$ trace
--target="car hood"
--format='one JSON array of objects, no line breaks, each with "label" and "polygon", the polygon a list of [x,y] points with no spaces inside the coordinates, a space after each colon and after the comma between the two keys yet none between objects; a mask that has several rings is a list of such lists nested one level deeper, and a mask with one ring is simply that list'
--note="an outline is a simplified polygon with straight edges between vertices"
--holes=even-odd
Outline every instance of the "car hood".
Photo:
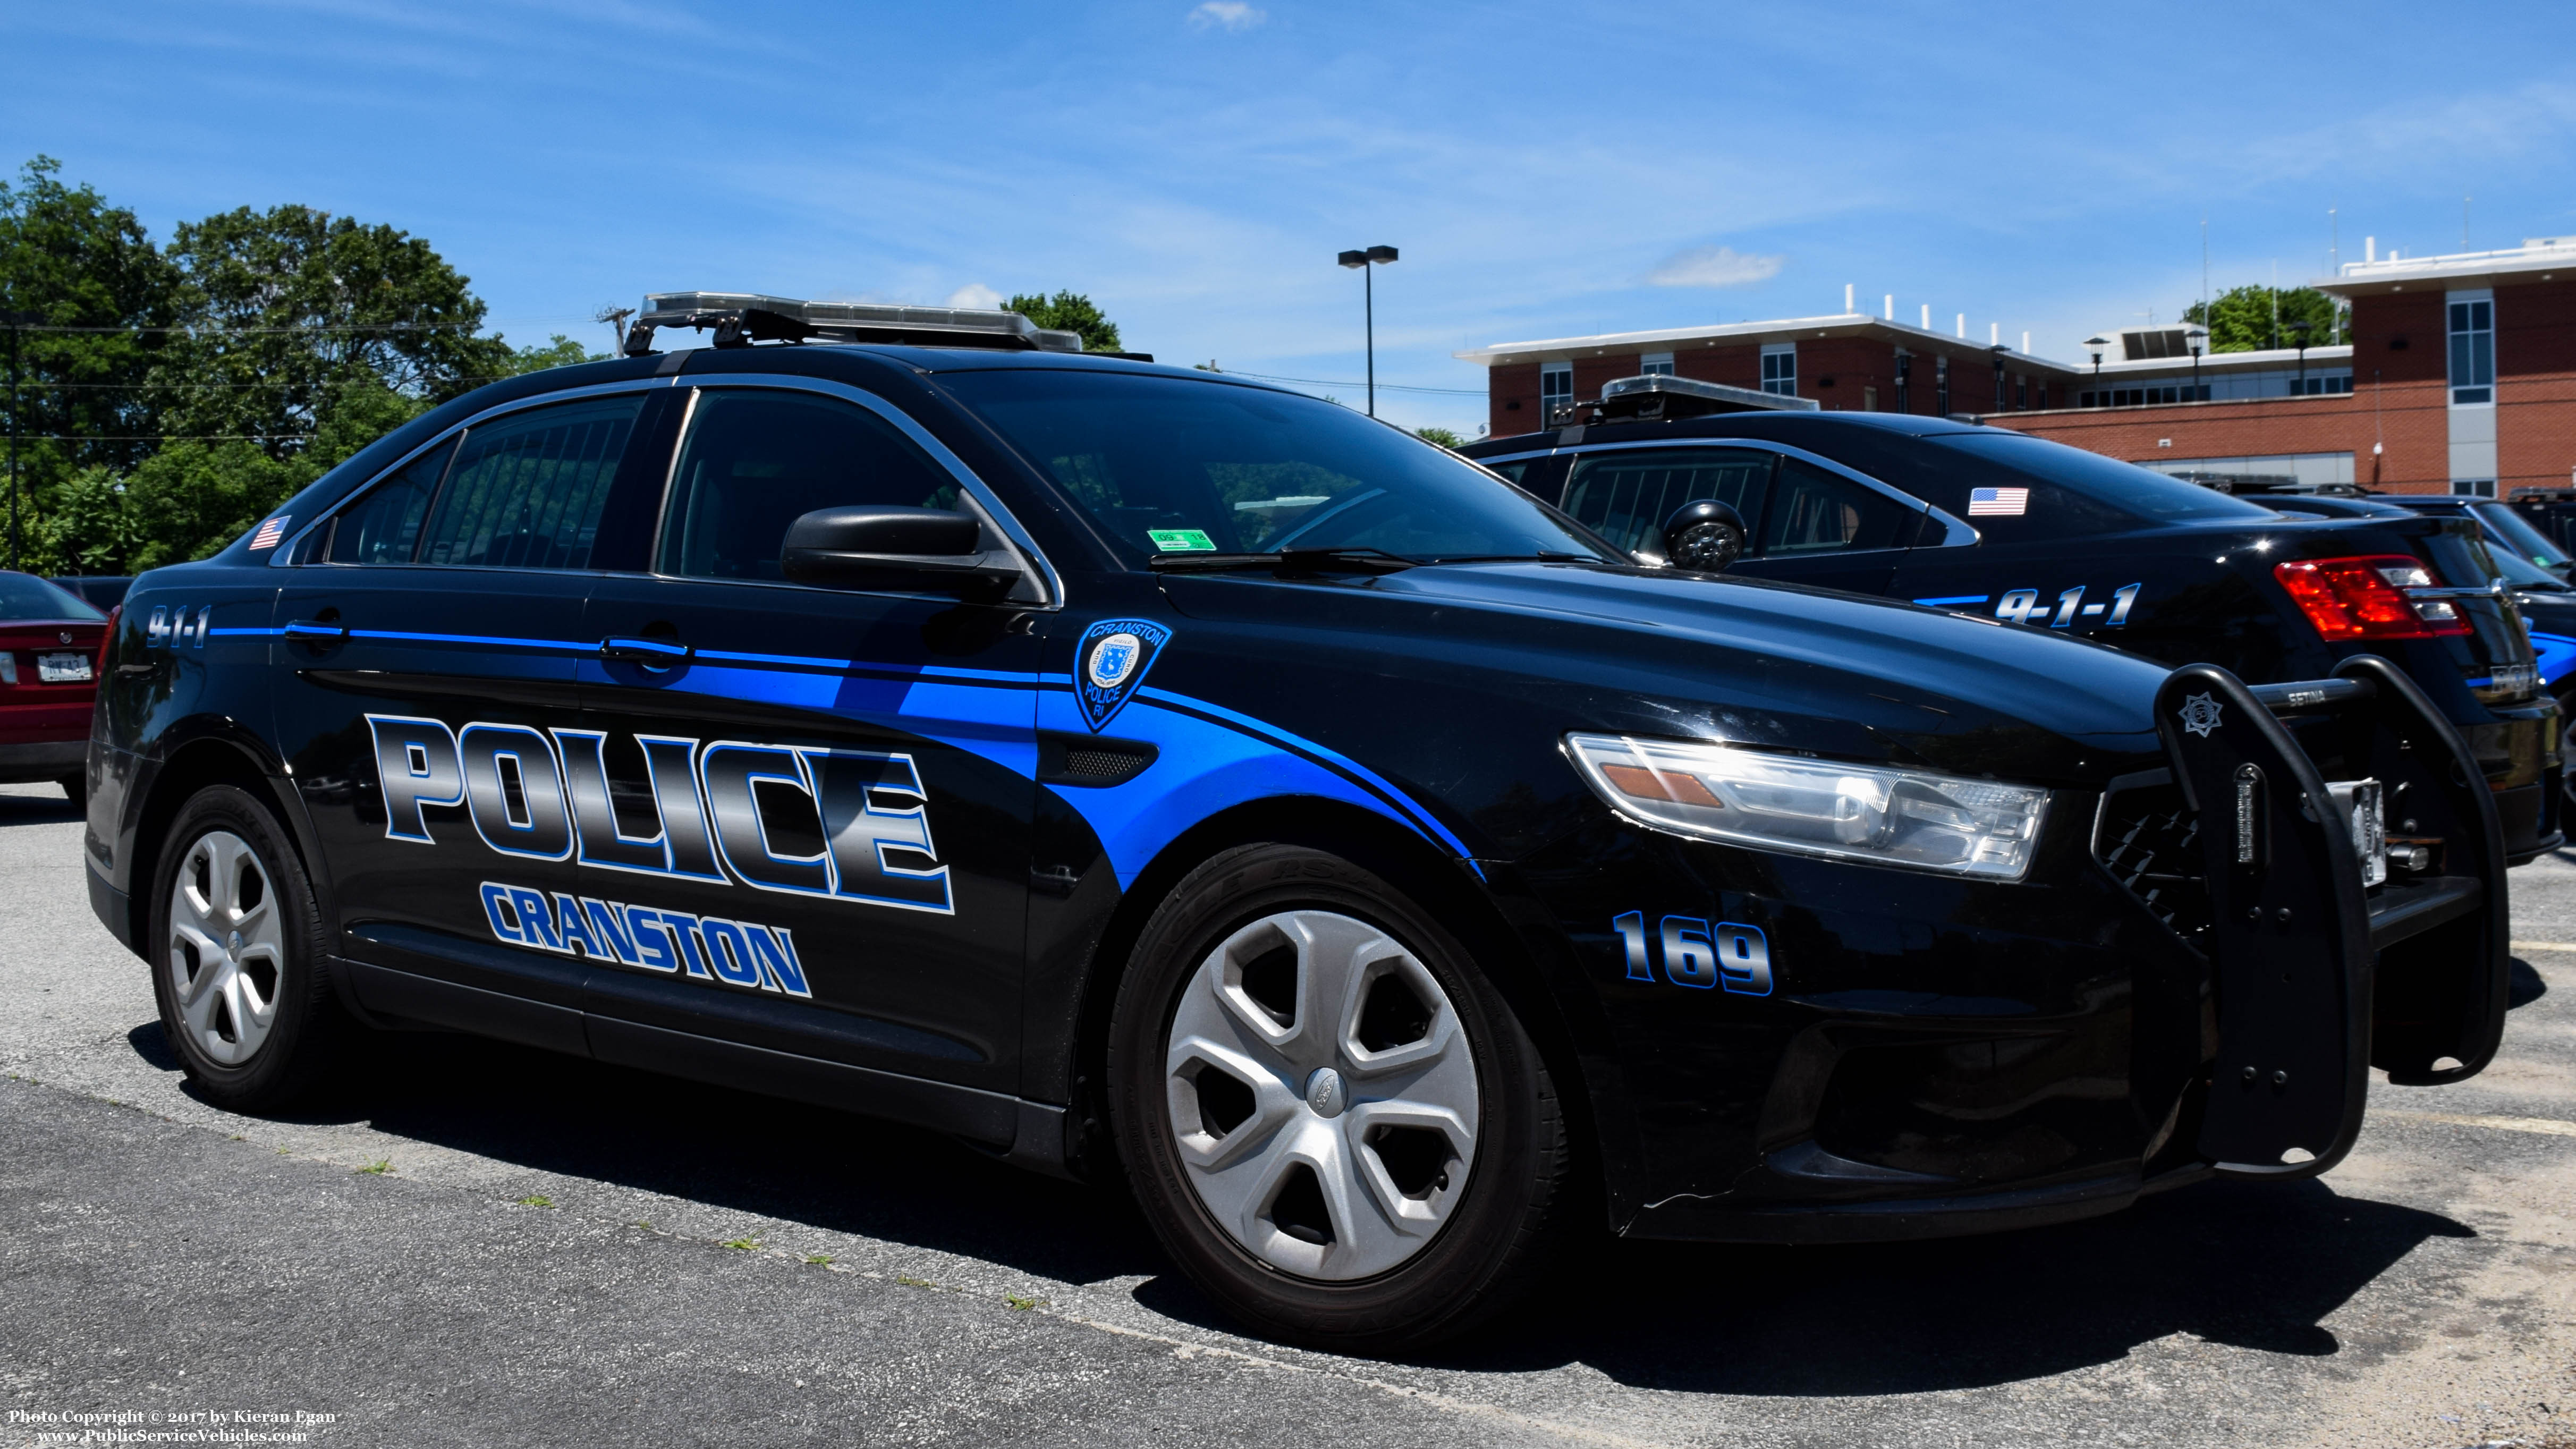
[{"label": "car hood", "polygon": [[1372,578],[1273,579],[1266,575],[1167,577],[1164,586],[1178,609],[1204,620],[1231,617],[1250,630],[1325,628],[1390,655],[1411,652],[1417,663],[1387,659],[1382,667],[1468,689],[1502,688],[1481,681],[1511,677],[1544,694],[1565,728],[1723,739],[2001,776],[2096,782],[2159,752],[2152,702],[2167,669],[2114,649],[1900,603],[1789,584],[1592,565],[1513,562],[1428,566]]}]

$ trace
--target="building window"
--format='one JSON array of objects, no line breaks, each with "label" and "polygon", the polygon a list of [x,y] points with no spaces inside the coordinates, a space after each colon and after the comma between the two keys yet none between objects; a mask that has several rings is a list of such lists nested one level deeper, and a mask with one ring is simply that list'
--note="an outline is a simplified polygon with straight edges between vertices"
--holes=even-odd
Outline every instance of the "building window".
[{"label": "building window", "polygon": [[2494,375],[2493,306],[2491,297],[2478,293],[2452,292],[2449,304],[2449,376],[2453,406],[2493,403]]},{"label": "building window", "polygon": [[1878,412],[1878,389],[1873,385],[1864,385],[1863,390],[1863,411]]},{"label": "building window", "polygon": [[1794,343],[1764,344],[1761,356],[1761,391],[1784,396],[1797,396],[1796,352]]},{"label": "building window", "polygon": [[2451,485],[2451,491],[2456,494],[2471,495],[2488,498],[2497,497],[2497,483],[2493,480],[2454,480]]},{"label": "building window", "polygon": [[1894,411],[1900,414],[1910,413],[1909,389],[1912,354],[1900,349],[1896,352],[1894,362]]},{"label": "building window", "polygon": [[1552,423],[1557,409],[1570,407],[1572,400],[1572,371],[1570,361],[1558,362],[1543,362],[1540,380],[1540,407],[1543,423]]},{"label": "building window", "polygon": [[2015,410],[2028,410],[2030,401],[2029,379],[2025,376],[2015,376]]},{"label": "building window", "polygon": [[1643,354],[1640,359],[1640,375],[1660,375],[1669,376],[1675,373],[1674,353],[1669,352]]},{"label": "building window", "polygon": [[2310,376],[2303,379],[2293,376],[2288,390],[2292,396],[2306,395],[2310,396],[2348,394],[2352,391],[2352,377],[2348,374]]},{"label": "building window", "polygon": [[1949,356],[1936,356],[1936,416],[1945,417],[1950,415]]}]

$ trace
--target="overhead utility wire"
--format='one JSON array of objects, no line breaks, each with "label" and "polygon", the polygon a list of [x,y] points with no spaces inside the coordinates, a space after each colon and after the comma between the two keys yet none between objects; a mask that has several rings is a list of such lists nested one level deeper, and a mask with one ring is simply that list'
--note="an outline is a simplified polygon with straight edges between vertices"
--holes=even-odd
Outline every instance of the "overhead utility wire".
[{"label": "overhead utility wire", "polygon": [[[1243,377],[1258,380],[1319,386],[1362,387],[1362,383],[1345,380],[1322,380],[1259,374],[1246,371],[1223,370],[1221,375]],[[1379,389],[1434,394],[1483,397],[1488,395],[1485,390],[1453,389],[1380,383]]]}]

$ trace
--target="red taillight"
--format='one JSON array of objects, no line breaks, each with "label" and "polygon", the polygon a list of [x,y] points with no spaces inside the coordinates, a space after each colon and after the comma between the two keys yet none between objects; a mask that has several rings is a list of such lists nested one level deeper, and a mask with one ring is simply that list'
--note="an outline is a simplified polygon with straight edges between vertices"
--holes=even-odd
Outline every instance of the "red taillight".
[{"label": "red taillight", "polygon": [[105,674],[107,661],[115,636],[122,607],[120,603],[111,607],[99,645],[93,669],[94,678],[103,680]]},{"label": "red taillight", "polygon": [[2418,560],[2403,554],[2285,562],[2275,566],[2275,576],[2325,640],[2422,638],[2470,633],[2470,626],[2456,604],[2446,600],[2410,599],[2406,589],[2439,587],[2439,580]]}]

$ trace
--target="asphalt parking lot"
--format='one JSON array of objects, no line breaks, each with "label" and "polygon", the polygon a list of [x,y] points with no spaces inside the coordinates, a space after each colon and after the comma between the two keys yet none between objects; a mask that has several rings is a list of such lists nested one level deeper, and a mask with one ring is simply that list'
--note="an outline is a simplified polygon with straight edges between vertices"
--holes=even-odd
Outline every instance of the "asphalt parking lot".
[{"label": "asphalt parking lot", "polygon": [[2476,1082],[2448,1089],[2376,1088],[2362,1145],[2333,1176],[2285,1187],[2206,1183],[2090,1224],[1928,1244],[1798,1250],[1603,1243],[1568,1262],[1548,1292],[1478,1336],[1417,1362],[1355,1361],[1238,1336],[1173,1271],[1116,1195],[1012,1172],[940,1137],[536,1052],[437,1035],[389,1039],[335,1108],[281,1121],[235,1118],[192,1099],[160,1034],[144,972],[89,916],[73,813],[50,788],[0,786],[0,878],[13,914],[0,965],[0,1443],[31,1443],[75,1414],[136,1434],[209,1427],[350,1445],[665,1443],[1857,1445],[2576,1445],[2576,854],[2515,871],[2516,1001],[2502,1058]]}]

